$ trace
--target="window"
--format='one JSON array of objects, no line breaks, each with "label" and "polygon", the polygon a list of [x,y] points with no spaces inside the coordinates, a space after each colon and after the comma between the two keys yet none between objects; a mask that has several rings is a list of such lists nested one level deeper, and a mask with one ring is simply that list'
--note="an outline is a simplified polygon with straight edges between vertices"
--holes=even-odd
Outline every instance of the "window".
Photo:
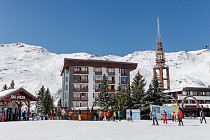
[{"label": "window", "polygon": [[80,101],[74,101],[73,104],[74,107],[80,107]]},{"label": "window", "polygon": [[65,107],[69,107],[67,105],[67,102],[65,102]]},{"label": "window", "polygon": [[83,89],[87,89],[88,88],[88,84],[81,84],[81,88]]},{"label": "window", "polygon": [[102,68],[95,68],[95,72],[102,72]]},{"label": "window", "polygon": [[80,84],[74,84],[74,89],[79,89],[80,88]]},{"label": "window", "polygon": [[65,94],[65,98],[67,99],[68,98],[68,94],[66,92]]},{"label": "window", "polygon": [[122,89],[125,90],[127,89],[127,85],[121,85]]},{"label": "window", "polygon": [[66,85],[66,90],[68,90],[68,85]]},{"label": "window", "polygon": [[81,76],[79,75],[74,75],[74,80],[80,81],[81,80]]},{"label": "window", "polygon": [[80,97],[80,93],[74,93],[74,97],[80,98],[78,97]]},{"label": "window", "polygon": [[100,89],[100,84],[95,84],[95,89]]},{"label": "window", "polygon": [[126,69],[121,69],[121,73],[124,74],[126,74]]},{"label": "window", "polygon": [[108,81],[115,81],[115,77],[111,76],[108,76]]},{"label": "window", "polygon": [[88,103],[86,102],[81,102],[81,107],[87,107],[88,105]]},{"label": "window", "polygon": [[74,71],[81,71],[81,67],[74,67]]},{"label": "window", "polygon": [[127,77],[121,77],[121,83],[127,83]]},{"label": "window", "polygon": [[110,90],[115,89],[115,85],[109,85],[109,88]]},{"label": "window", "polygon": [[206,96],[210,96],[210,92],[206,92]]},{"label": "window", "polygon": [[88,67],[81,67],[81,71],[88,71]]},{"label": "window", "polygon": [[81,97],[87,97],[87,93],[81,93]]},{"label": "window", "polygon": [[66,74],[70,73],[69,72],[68,68],[67,70],[66,68]]},{"label": "window", "polygon": [[102,76],[95,76],[95,80],[98,80],[96,81],[100,80],[99,81],[102,80]]},{"label": "window", "polygon": [[113,68],[107,68],[108,73],[114,73],[115,71],[115,69]]},{"label": "window", "polygon": [[66,77],[66,82],[68,82],[68,77]]}]

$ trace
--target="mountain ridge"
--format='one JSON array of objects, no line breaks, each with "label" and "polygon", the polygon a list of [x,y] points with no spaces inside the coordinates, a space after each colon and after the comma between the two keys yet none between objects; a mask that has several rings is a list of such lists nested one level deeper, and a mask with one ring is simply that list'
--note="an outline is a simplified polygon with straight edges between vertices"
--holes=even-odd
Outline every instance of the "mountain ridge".
[{"label": "mountain ridge", "polygon": [[[60,73],[62,69],[63,63],[64,58],[89,59],[130,62],[138,63],[137,69],[131,72],[131,80],[139,70],[142,76],[144,76],[147,83],[147,89],[152,77],[152,69],[155,64],[155,51],[136,51],[130,54],[124,56],[110,55],[103,56],[99,56],[92,54],[84,53],[58,54],[49,52],[48,50],[44,48],[39,46],[29,45],[22,43],[13,43],[11,44],[0,44],[0,88],[2,88],[5,84],[9,85],[13,79],[16,87],[23,87],[30,92],[35,95],[41,87],[43,85],[49,88],[52,95],[54,95],[56,99],[60,96],[62,83]],[[173,89],[188,86],[210,86],[210,50],[206,49],[201,49],[201,50],[185,52],[186,51],[173,52],[169,52],[165,53],[166,63],[169,67],[170,78],[171,84],[171,89]]]}]

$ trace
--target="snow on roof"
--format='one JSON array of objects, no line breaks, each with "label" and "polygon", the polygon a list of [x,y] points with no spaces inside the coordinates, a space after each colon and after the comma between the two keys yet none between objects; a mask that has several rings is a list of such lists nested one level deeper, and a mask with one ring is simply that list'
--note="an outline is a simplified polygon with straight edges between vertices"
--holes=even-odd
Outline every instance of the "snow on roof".
[{"label": "snow on roof", "polygon": [[0,92],[0,98],[1,98],[13,93],[14,92],[19,90],[21,88],[15,88],[13,89],[8,89]]}]

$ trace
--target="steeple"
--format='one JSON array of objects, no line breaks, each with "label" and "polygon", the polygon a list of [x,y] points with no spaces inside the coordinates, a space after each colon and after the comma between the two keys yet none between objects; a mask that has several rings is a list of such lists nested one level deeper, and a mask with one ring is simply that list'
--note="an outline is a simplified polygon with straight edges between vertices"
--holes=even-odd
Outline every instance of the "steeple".
[{"label": "steeple", "polygon": [[[170,89],[170,85],[169,72],[169,68],[165,63],[165,55],[162,44],[162,40],[160,32],[160,19],[158,16],[157,21],[157,33],[156,50],[156,57],[155,62],[156,60],[156,64],[153,68],[153,75],[155,78],[156,76],[158,80],[161,88],[163,89],[161,90]],[[164,76],[165,73],[165,78]]]},{"label": "steeple", "polygon": [[157,19],[158,25],[157,38],[157,42],[162,42],[162,40],[160,32],[160,18],[158,17]]}]

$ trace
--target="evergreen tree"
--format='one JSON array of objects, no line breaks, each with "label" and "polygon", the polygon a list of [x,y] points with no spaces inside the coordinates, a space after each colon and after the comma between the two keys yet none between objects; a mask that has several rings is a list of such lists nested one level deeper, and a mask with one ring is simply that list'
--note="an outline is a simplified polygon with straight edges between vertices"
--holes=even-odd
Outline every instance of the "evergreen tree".
[{"label": "evergreen tree", "polygon": [[133,108],[131,94],[130,81],[129,82],[128,80],[127,84],[127,88],[125,89],[126,93],[126,108],[130,109]]},{"label": "evergreen tree", "polygon": [[43,85],[37,94],[37,98],[36,107],[38,113],[42,112],[43,110],[44,112],[43,100],[44,102],[45,89]]},{"label": "evergreen tree", "polygon": [[45,93],[43,103],[44,113],[46,114],[50,114],[53,108],[53,100],[50,93],[49,89],[47,88],[46,92]]},{"label": "evergreen tree", "polygon": [[132,108],[137,109],[141,109],[144,103],[143,100],[144,95],[145,97],[145,88],[144,90],[146,83],[144,77],[138,72],[134,79],[133,80],[132,84],[131,85],[131,92],[132,104]]},{"label": "evergreen tree", "polygon": [[119,85],[116,95],[116,102],[117,100],[116,105],[117,103],[116,107],[117,105],[117,110],[115,111],[120,111],[124,117],[125,115],[126,109],[126,105],[127,101],[126,103],[127,97],[127,95],[124,89],[120,86]]},{"label": "evergreen tree", "polygon": [[7,85],[5,84],[2,90],[3,90],[3,91],[8,89]]},{"label": "evergreen tree", "polygon": [[111,98],[108,92],[108,80],[106,75],[104,73],[103,78],[100,85],[99,101],[99,106],[102,108],[108,109],[110,107],[111,103]]},{"label": "evergreen tree", "polygon": [[164,102],[164,97],[161,89],[159,85],[158,79],[155,77],[152,81],[150,85],[149,84],[149,89],[147,91],[147,95],[146,93],[145,100],[149,101],[148,102],[148,103],[156,105],[162,105]]},{"label": "evergreen tree", "polygon": [[14,89],[15,84],[13,79],[10,85],[9,89]]}]

